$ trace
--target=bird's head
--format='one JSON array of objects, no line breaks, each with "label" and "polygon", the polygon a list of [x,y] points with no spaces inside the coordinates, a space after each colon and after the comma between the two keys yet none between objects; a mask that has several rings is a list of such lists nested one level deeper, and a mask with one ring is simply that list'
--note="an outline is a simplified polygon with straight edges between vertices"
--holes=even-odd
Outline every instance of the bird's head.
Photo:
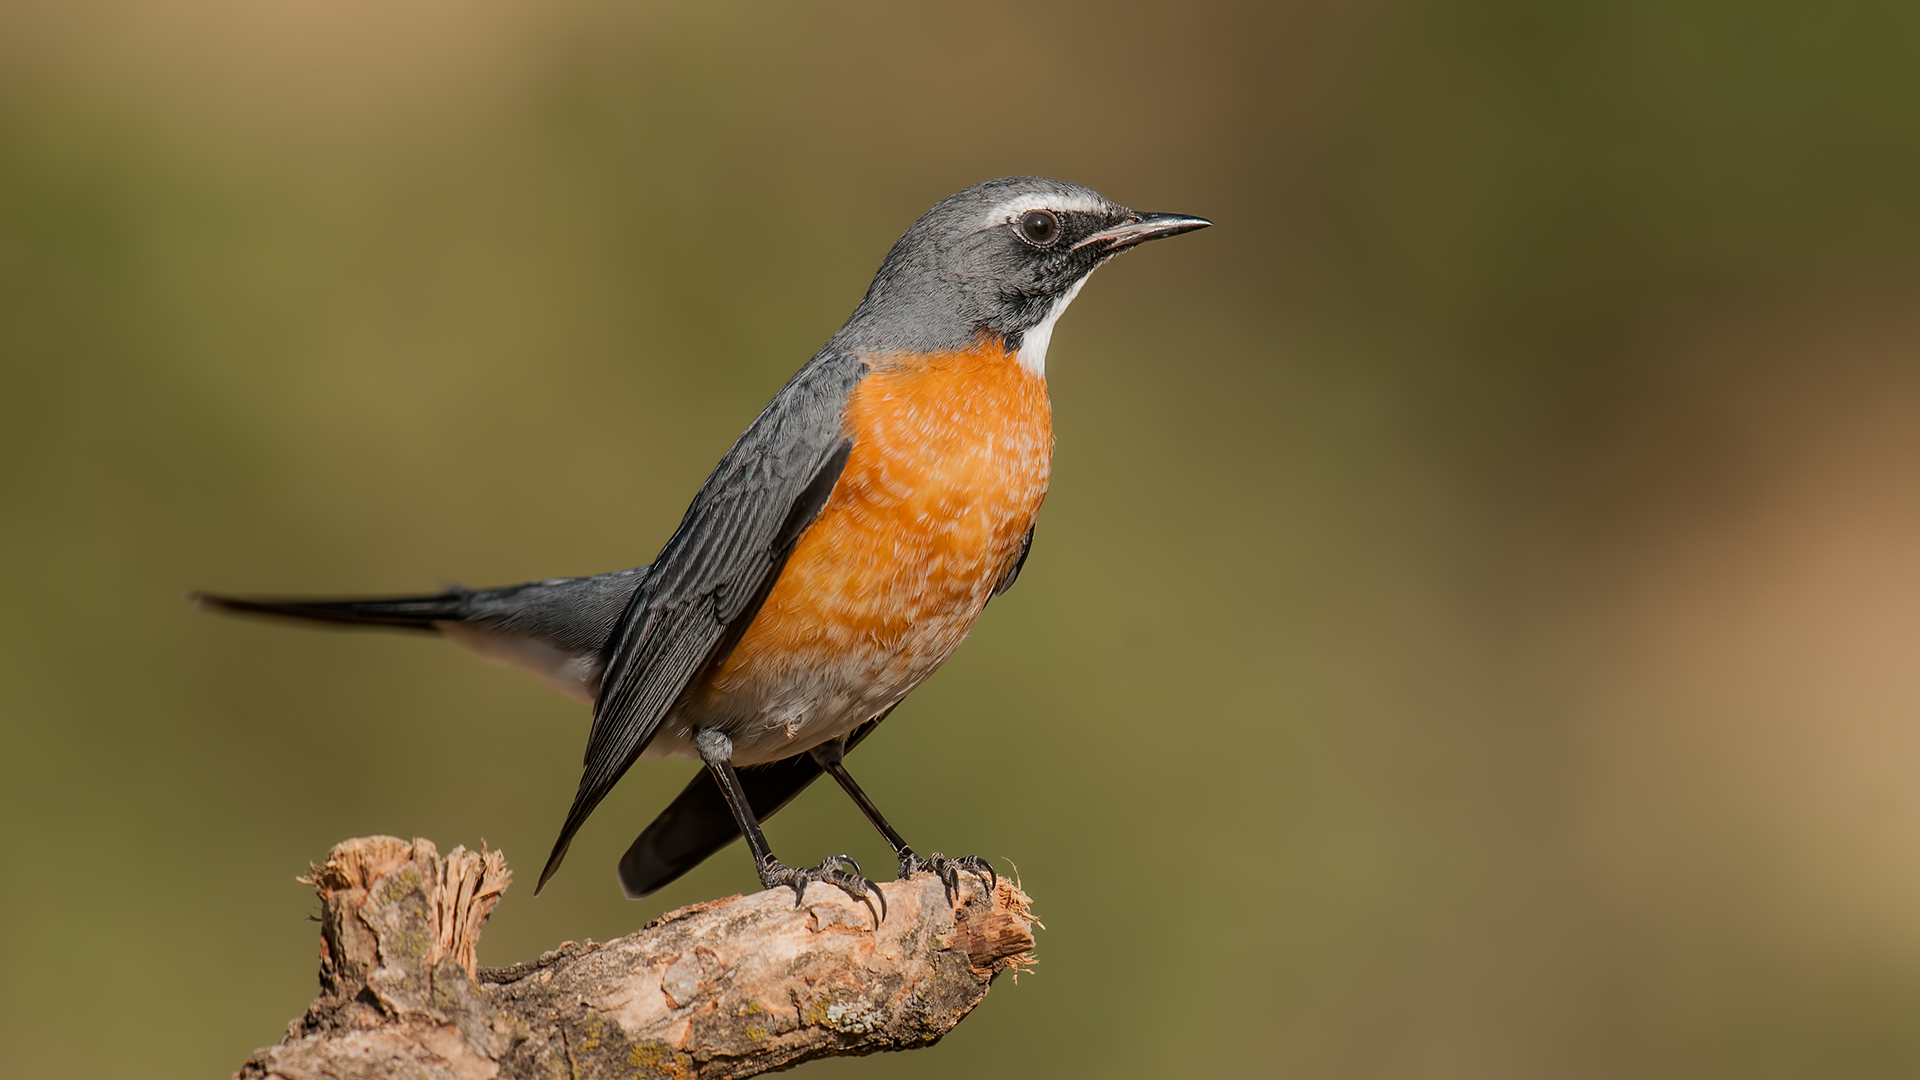
[{"label": "bird's head", "polygon": [[867,354],[948,352],[973,347],[985,337],[1018,352],[1022,363],[1039,375],[1054,323],[1095,268],[1109,258],[1140,243],[1207,227],[1212,222],[1187,215],[1133,211],[1085,187],[1046,178],[1019,176],[978,183],[941,201],[916,221],[892,247],[861,304],[836,339],[838,346]]}]

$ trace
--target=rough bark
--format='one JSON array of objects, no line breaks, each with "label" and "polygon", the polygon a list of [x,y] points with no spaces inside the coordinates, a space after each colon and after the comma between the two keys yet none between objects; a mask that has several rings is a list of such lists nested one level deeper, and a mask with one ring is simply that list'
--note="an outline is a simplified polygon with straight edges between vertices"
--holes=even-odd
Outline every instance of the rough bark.
[{"label": "rough bark", "polygon": [[322,900],[320,995],[279,1044],[257,1051],[235,1075],[242,1080],[361,1080],[645,1077],[742,1078],[819,1057],[917,1048],[935,1043],[983,999],[995,975],[1032,961],[1029,900],[1004,879],[991,891],[964,876],[957,906],[932,874],[883,885],[887,915],[876,927],[869,909],[831,886],[811,886],[801,907],[787,888],[682,907],[613,942],[566,943],[535,961],[501,969],[477,969],[474,952],[481,927],[512,878],[501,853],[455,850],[443,859],[430,841],[374,837],[342,842],[308,878]]}]

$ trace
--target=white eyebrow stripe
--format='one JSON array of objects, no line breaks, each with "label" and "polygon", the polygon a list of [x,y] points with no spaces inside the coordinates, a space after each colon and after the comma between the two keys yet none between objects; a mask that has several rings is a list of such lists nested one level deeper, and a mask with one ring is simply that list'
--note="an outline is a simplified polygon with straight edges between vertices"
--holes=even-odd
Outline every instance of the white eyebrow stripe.
[{"label": "white eyebrow stripe", "polygon": [[1070,212],[1107,212],[1111,207],[1104,201],[1077,193],[1051,196],[1034,193],[1029,193],[1005,201],[992,207],[986,212],[989,222],[997,224],[1016,219],[1028,212],[1035,210],[1048,210]]}]

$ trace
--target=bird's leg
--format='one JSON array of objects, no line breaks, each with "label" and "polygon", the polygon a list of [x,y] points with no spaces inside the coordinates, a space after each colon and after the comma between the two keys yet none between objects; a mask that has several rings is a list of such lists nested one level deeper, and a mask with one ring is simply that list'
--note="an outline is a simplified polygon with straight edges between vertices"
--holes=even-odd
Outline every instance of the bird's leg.
[{"label": "bird's leg", "polygon": [[[774,855],[745,794],[731,760],[732,742],[722,731],[707,727],[696,732],[693,744],[719,787],[749,847],[763,888],[791,887],[796,893],[796,908],[803,902],[807,884],[816,881],[834,885],[868,906],[877,926],[884,916],[886,899],[874,883],[862,876],[857,862],[847,855],[832,856],[813,868],[789,868]],[[877,911],[874,906],[876,895],[881,903]]]},{"label": "bird's leg", "polygon": [[834,778],[893,849],[899,861],[899,877],[904,880],[921,871],[933,872],[943,881],[950,903],[957,899],[960,871],[972,873],[992,890],[997,884],[997,874],[985,860],[977,856],[947,857],[937,851],[926,857],[918,855],[884,817],[871,799],[857,783],[844,766],[844,739],[835,739],[814,748],[811,752],[824,771]]}]

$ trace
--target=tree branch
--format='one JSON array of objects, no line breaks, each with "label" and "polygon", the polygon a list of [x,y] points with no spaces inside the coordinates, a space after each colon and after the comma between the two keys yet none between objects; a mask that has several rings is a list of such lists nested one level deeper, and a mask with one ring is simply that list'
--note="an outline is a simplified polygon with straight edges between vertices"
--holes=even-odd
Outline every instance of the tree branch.
[{"label": "tree branch", "polygon": [[236,1079],[517,1080],[610,1077],[742,1078],[819,1057],[917,1048],[935,1043],[983,999],[995,975],[1033,961],[1028,897],[1009,881],[989,891],[964,875],[957,907],[932,874],[882,885],[888,914],[876,929],[869,909],[833,887],[813,885],[799,908],[787,888],[696,904],[662,916],[635,933],[608,943],[566,943],[535,961],[501,969],[476,969],[475,948],[481,927],[512,878],[501,853],[455,850],[443,859],[430,841],[372,837],[343,842],[307,878],[322,899],[321,994],[278,1045],[256,1051]]}]

